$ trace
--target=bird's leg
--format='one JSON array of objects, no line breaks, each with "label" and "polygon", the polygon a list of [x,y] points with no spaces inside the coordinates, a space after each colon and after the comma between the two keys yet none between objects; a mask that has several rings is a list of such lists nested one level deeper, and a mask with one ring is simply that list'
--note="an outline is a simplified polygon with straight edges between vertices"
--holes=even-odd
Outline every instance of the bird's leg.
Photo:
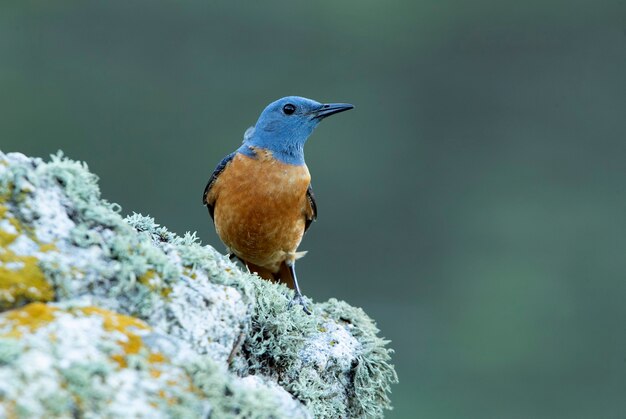
[{"label": "bird's leg", "polygon": [[306,314],[311,315],[311,312],[306,305],[304,298],[300,290],[297,279],[295,269],[295,262],[287,264],[293,279],[293,282],[295,290],[295,295],[289,304],[290,308],[294,302],[300,304],[303,308],[303,310]]}]

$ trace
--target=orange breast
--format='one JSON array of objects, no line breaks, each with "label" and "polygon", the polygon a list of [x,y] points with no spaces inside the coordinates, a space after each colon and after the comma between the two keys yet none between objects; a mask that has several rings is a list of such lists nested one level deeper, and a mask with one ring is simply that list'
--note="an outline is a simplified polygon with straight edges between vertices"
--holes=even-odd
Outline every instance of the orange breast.
[{"label": "orange breast", "polygon": [[310,211],[306,192],[310,182],[310,175],[306,166],[297,166],[285,164],[274,159],[269,151],[257,150],[257,158],[252,158],[238,153],[216,181],[211,191],[215,204],[214,219],[217,232],[223,242],[239,257],[274,272],[278,271],[281,262],[296,258],[296,251],[304,233],[306,214]]}]

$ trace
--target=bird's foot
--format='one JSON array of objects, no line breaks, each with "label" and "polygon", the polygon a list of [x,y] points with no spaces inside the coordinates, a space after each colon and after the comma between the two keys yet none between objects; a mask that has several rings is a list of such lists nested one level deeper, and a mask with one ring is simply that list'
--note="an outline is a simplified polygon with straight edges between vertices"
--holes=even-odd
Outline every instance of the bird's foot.
[{"label": "bird's foot", "polygon": [[296,294],[293,299],[289,302],[288,307],[291,308],[294,304],[298,304],[302,306],[303,310],[306,314],[311,315],[312,313],[308,308],[306,304],[305,298],[300,294]]}]

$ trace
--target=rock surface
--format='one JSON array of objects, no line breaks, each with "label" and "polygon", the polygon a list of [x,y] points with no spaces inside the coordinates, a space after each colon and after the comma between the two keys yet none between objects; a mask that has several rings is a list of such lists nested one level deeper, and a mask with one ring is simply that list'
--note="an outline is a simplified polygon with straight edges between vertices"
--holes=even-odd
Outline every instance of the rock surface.
[{"label": "rock surface", "polygon": [[17,153],[0,154],[0,418],[73,417],[190,417],[309,418],[380,417],[389,406],[390,384],[397,380],[388,349],[373,321],[362,310],[336,300],[310,305],[315,314],[308,316],[298,306],[288,307],[292,292],[282,285],[273,284],[246,273],[210,246],[201,246],[193,233],[180,237],[138,213],[123,219],[118,205],[101,200],[96,178],[85,165],[55,154],[49,163]]}]

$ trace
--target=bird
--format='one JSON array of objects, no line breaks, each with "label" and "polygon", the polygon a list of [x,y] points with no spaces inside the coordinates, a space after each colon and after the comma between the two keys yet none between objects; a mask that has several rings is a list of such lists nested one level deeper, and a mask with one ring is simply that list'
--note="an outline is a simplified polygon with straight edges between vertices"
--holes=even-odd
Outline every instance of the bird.
[{"label": "bird", "polygon": [[332,115],[352,109],[353,105],[346,103],[324,103],[298,96],[287,96],[270,103],[261,113],[255,125],[245,130],[243,142],[239,148],[221,160],[210,177],[203,194],[203,203],[207,208],[218,235],[229,251],[232,259],[237,258],[252,272],[267,280],[284,283],[294,290],[294,296],[289,305],[299,303],[307,314],[311,314],[304,300],[296,277],[295,262],[307,252],[297,251],[303,236],[317,216],[317,206],[311,183],[311,177],[304,158],[304,146],[308,138],[322,120]]}]

